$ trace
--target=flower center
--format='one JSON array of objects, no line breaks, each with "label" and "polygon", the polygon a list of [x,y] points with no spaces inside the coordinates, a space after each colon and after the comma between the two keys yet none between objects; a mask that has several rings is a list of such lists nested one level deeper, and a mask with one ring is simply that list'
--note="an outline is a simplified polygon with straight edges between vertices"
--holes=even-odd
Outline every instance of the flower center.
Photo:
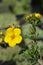
[{"label": "flower center", "polygon": [[11,37],[13,40],[15,37],[14,33]]}]

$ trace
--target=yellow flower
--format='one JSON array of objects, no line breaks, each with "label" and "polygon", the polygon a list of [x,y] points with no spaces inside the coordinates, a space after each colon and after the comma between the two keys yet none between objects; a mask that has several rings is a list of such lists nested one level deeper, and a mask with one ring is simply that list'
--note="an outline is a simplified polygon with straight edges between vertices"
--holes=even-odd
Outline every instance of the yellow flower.
[{"label": "yellow flower", "polygon": [[41,14],[37,13],[35,13],[35,17],[38,18],[42,17],[41,16]]},{"label": "yellow flower", "polygon": [[28,15],[31,17],[32,17],[32,14]]},{"label": "yellow flower", "polygon": [[26,18],[26,20],[30,17],[28,16],[24,17]]},{"label": "yellow flower", "polygon": [[26,20],[31,17],[32,17],[32,14],[26,16]]},{"label": "yellow flower", "polygon": [[4,42],[5,40],[6,44],[7,42],[10,47],[14,47],[16,44],[20,44],[22,40],[21,31],[21,29],[17,28],[16,28],[11,27],[7,29],[5,35]]}]

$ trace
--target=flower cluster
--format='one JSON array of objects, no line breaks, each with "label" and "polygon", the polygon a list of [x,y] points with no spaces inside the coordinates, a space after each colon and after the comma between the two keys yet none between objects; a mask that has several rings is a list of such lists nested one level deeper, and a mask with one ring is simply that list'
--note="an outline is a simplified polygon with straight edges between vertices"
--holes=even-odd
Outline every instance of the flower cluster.
[{"label": "flower cluster", "polygon": [[35,14],[31,14],[26,16],[26,20],[29,18],[34,17],[39,19],[41,16],[41,14],[37,13],[33,13]]},{"label": "flower cluster", "polygon": [[28,15],[25,17],[26,21],[27,21],[32,24],[39,25],[40,23],[41,14],[37,13],[32,14]]},{"label": "flower cluster", "polygon": [[[39,32],[37,28],[39,27],[36,27],[42,23],[40,17],[41,19],[41,15],[38,13],[36,13],[28,15],[25,17],[25,19],[27,23],[25,23],[30,25],[30,27],[28,27],[28,29],[29,33],[24,35],[24,37],[29,39],[33,41],[29,42],[30,45],[28,49],[23,52],[23,56],[28,59],[32,59],[27,62],[31,62],[31,64],[29,65],[37,65],[37,61],[39,64],[42,65],[43,61],[42,63],[39,63],[41,61],[38,62],[38,60],[41,60],[42,62],[43,58],[42,60],[43,55],[43,51],[41,51],[43,46],[42,46],[39,47],[39,44],[37,43],[41,42],[37,40],[38,38],[38,34],[40,36],[38,32],[37,34],[37,30]],[[27,31],[26,30],[26,32],[27,32]],[[39,37],[39,39],[40,39],[40,38]],[[42,44],[43,45],[43,42]],[[41,44],[40,44],[40,45],[41,45]]]},{"label": "flower cluster", "polygon": [[21,31],[21,29],[19,28],[15,28],[11,27],[6,30],[5,35],[4,42],[6,42],[10,47],[14,47],[16,44],[20,44],[22,40]]}]

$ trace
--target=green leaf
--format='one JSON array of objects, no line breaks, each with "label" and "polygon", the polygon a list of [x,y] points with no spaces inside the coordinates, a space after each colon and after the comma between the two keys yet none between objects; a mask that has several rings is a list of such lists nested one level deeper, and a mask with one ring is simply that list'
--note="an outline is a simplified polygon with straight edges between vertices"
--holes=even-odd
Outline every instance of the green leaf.
[{"label": "green leaf", "polygon": [[2,13],[4,14],[0,14],[0,29],[3,28],[8,27],[8,26],[13,24],[17,26],[20,24],[16,21],[16,20],[15,16],[13,14],[9,13]]}]

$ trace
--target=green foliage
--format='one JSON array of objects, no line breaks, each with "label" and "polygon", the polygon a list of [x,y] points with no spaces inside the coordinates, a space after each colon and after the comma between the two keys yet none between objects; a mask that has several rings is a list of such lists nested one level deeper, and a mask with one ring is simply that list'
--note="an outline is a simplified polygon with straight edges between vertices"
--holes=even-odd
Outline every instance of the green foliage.
[{"label": "green foliage", "polygon": [[[31,16],[27,16],[26,20],[27,20],[27,23],[25,24],[25,27],[23,26],[24,28],[23,29],[25,29],[25,33],[24,30],[23,31],[24,32],[24,38],[27,38],[33,40],[30,42],[31,44],[30,44],[30,47],[29,46],[27,50],[24,51],[23,53],[23,55],[26,59],[28,59],[28,61],[30,61],[31,65],[34,65],[38,63],[38,59],[40,59],[41,58],[42,61],[43,51],[40,51],[43,50],[43,46],[42,45],[43,45],[43,42],[41,46],[41,43],[40,43],[40,46],[38,44],[37,38],[39,36],[39,31],[37,35],[37,29],[36,26],[38,26],[40,22],[41,23],[41,21],[40,18],[34,17],[34,15]],[[38,22],[38,23],[35,23]],[[29,42],[28,45],[29,45]],[[38,20],[38,21],[37,21]],[[28,26],[27,25],[28,25]],[[27,27],[26,26],[27,26]],[[28,30],[27,30],[28,29]],[[28,41],[27,41],[28,42]],[[40,64],[40,63],[39,63]]]},{"label": "green foliage", "polygon": [[[8,48],[4,48],[0,46],[0,62],[1,60],[4,61],[12,61],[10,60],[16,61],[17,65],[40,65],[38,63],[39,55],[42,56],[43,56],[43,42],[41,41],[37,41],[37,47],[34,42],[35,41],[33,41],[35,37],[34,34],[35,32],[33,31],[36,30],[36,39],[38,39],[43,38],[43,30],[42,30],[36,26],[36,29],[34,26],[32,27],[32,25],[28,23],[25,24],[21,26],[22,32],[22,34],[24,42],[21,42],[25,45],[26,43],[26,45],[28,48],[29,49],[25,49],[22,45],[21,43],[18,47],[18,45],[13,48],[7,47]],[[8,26],[13,24],[17,26],[19,26],[19,23],[16,19],[14,14],[20,14],[26,14],[30,13],[30,4],[31,0],[3,0],[3,1],[0,5],[2,6],[0,10],[1,11],[3,12],[3,10],[5,7],[8,8],[10,7],[8,6],[11,6],[14,12],[15,13],[13,14],[9,13],[1,13],[0,16],[0,28],[1,30],[0,31],[4,31],[4,28],[8,27]],[[38,19],[35,23],[35,24],[39,24],[39,23]],[[21,50],[24,50],[20,53],[22,54],[19,54]],[[42,18],[42,24],[43,22],[43,16]],[[23,57],[24,55],[25,57],[26,58]],[[4,8],[3,7],[4,5]],[[32,34],[32,35],[31,36],[31,34]],[[34,37],[33,38],[33,36],[34,36]],[[34,27],[34,29],[33,28]]]},{"label": "green foliage", "polygon": [[8,6],[11,5],[15,5],[17,0],[3,0],[3,4]]},{"label": "green foliage", "polygon": [[15,16],[13,14],[9,13],[2,13],[4,14],[0,14],[0,28],[5,28],[9,26],[9,25],[16,24],[14,25],[19,26],[19,24],[16,20]]},{"label": "green foliage", "polygon": [[10,6],[12,11],[13,11],[14,14],[25,14],[30,12],[30,2],[32,1],[28,0],[3,0],[1,4],[1,10],[0,8],[1,12],[6,11],[3,9],[8,9],[9,11],[9,6]]},{"label": "green foliage", "polygon": [[[32,26],[29,24],[24,24],[22,27],[22,33],[24,37],[25,35],[29,37],[29,36],[31,32],[31,30],[33,30]],[[36,38],[38,39],[43,38],[43,30],[39,29],[41,28],[36,27]],[[38,35],[38,36],[37,37],[37,35]]]},{"label": "green foliage", "polygon": [[[19,56],[18,54],[20,50],[21,50],[19,46],[13,47],[15,48],[9,48],[11,47],[4,48],[0,46],[0,62],[1,60],[4,61],[10,61],[10,60],[14,61],[17,57],[16,58],[17,54]],[[18,57],[18,59],[19,59],[19,58]]]},{"label": "green foliage", "polygon": [[23,57],[24,55],[26,59],[27,58],[32,64],[33,65],[35,65],[37,62],[39,58],[38,49],[38,47],[36,47],[33,45],[31,45],[31,48],[30,48],[23,53]]}]

